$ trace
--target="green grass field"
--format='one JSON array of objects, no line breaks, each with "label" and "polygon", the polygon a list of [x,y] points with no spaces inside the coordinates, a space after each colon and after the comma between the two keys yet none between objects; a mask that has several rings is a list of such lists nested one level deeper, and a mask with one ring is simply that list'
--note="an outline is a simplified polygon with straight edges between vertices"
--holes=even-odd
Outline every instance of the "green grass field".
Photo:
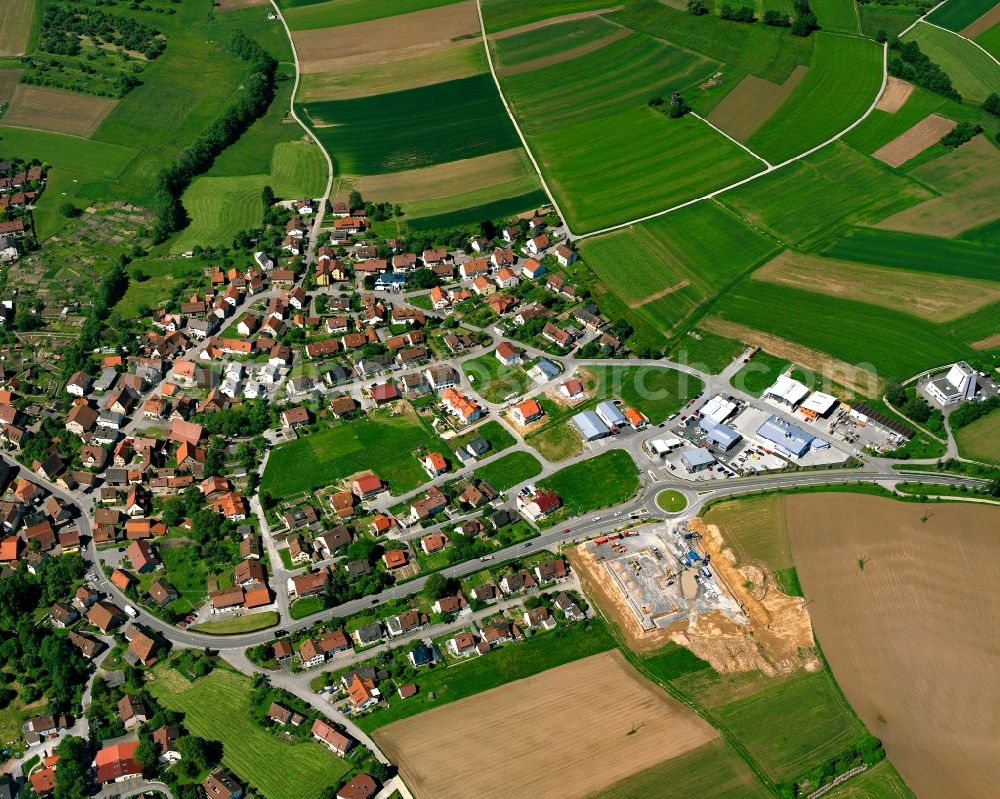
[{"label": "green grass field", "polygon": [[191,250],[196,245],[230,245],[235,234],[241,230],[249,230],[260,226],[263,218],[263,207],[261,203],[261,191],[270,180],[268,175],[250,175],[237,177],[197,177],[181,197],[191,223],[171,240],[169,247],[171,253],[178,254]]},{"label": "green grass field", "polygon": [[585,17],[531,30],[494,40],[492,45],[495,66],[499,69],[529,62],[540,57],[546,57],[598,41],[620,30],[600,17]]},{"label": "green grass field", "polygon": [[[326,787],[337,784],[351,769],[350,763],[336,756],[311,739],[292,745],[258,726],[251,717],[249,698],[251,690],[250,680],[229,670],[217,669],[191,683],[172,668],[162,667],[156,670],[156,679],[148,683],[149,691],[167,708],[185,713],[184,725],[192,734],[223,743],[223,765],[243,781],[251,784],[269,799],[318,799]],[[280,769],[273,768],[280,762]]]},{"label": "green grass field", "polygon": [[517,146],[519,142],[490,77],[485,74],[417,88],[361,98],[304,103],[300,108],[312,125],[316,134],[336,160],[339,172],[351,174],[377,174],[411,169],[506,150]]},{"label": "green grass field", "polygon": [[660,210],[696,197],[759,171],[760,163],[700,121],[690,116],[675,121],[649,108],[636,108],[629,111],[537,135],[531,143],[571,225],[576,232],[590,231]]},{"label": "green grass field", "polygon": [[692,365],[700,370],[713,374],[718,374],[746,349],[742,343],[700,329],[696,329],[684,337],[679,337],[670,350],[668,357],[675,362]]},{"label": "green grass field", "polygon": [[554,521],[553,517],[562,518],[583,514],[622,503],[635,494],[639,487],[638,471],[630,456],[622,450],[609,450],[596,456],[579,461],[538,482],[538,488],[556,492],[563,500],[563,507],[542,523],[547,524]]},{"label": "green grass field", "polygon": [[802,249],[811,249],[822,242],[831,240],[844,225],[873,223],[932,196],[928,190],[882,165],[857,153],[842,143],[837,143],[795,164],[720,196],[720,200],[774,235]]},{"label": "green grass field", "polygon": [[[827,353],[851,364],[870,364],[881,379],[905,378],[930,365],[944,363],[971,356],[971,350],[959,337],[944,329],[903,313],[834,297],[824,296],[793,288],[747,280],[720,299],[713,312],[726,319],[755,328]],[[783,312],[774,313],[777,306]]]},{"label": "green grass field", "polygon": [[829,672],[825,670],[812,674],[798,674],[755,694],[724,706],[715,712],[729,731],[738,738],[772,780],[778,781],[796,778],[812,767],[848,748],[864,732],[864,728],[840,693]]},{"label": "green grass field", "polygon": [[915,799],[915,795],[906,784],[893,765],[888,761],[882,761],[862,774],[833,789],[825,795],[829,799]]},{"label": "green grass field", "polygon": [[975,41],[992,55],[996,58],[1000,59],[1000,25],[993,25],[990,29],[976,37]]},{"label": "green grass field", "polygon": [[426,432],[414,416],[408,414],[392,417],[382,414],[337,425],[273,448],[261,482],[261,490],[276,496],[285,496],[328,485],[361,471],[372,470],[387,483],[394,494],[404,493],[417,487],[426,480],[426,473],[412,453],[421,445],[446,454],[447,449],[440,440]]},{"label": "green grass field", "polygon": [[227,635],[254,632],[274,626],[278,623],[279,619],[278,613],[273,610],[233,617],[217,621],[205,622],[191,626],[191,631],[212,635]]},{"label": "green grass field", "polygon": [[778,358],[764,351],[758,351],[749,362],[740,368],[733,376],[731,380],[732,385],[738,389],[759,397],[777,378],[788,367],[789,363],[786,359]]},{"label": "green grass field", "polygon": [[483,0],[482,5],[483,17],[487,32],[492,33],[570,14],[602,9],[610,7],[606,0],[534,0],[528,4],[517,0]]},{"label": "green grass field", "polygon": [[204,270],[209,264],[198,259],[177,258],[173,259],[145,259],[138,268],[148,279],[141,281],[135,278],[134,267],[125,295],[115,306],[113,310],[114,315],[122,319],[136,318],[143,307],[154,308],[170,296],[171,289],[180,284],[199,286],[204,282]]},{"label": "green grass field", "polygon": [[390,707],[358,718],[356,722],[361,729],[370,732],[388,724],[542,671],[611,649],[616,644],[601,619],[591,619],[587,623],[561,627],[554,631],[502,647],[485,656],[471,659],[452,667],[421,670],[414,681],[419,687],[419,693],[403,702],[393,701]]},{"label": "green grass field", "polygon": [[530,387],[531,381],[526,372],[520,366],[508,367],[501,363],[491,351],[484,355],[463,362],[462,370],[477,393],[489,402],[500,402],[509,397],[523,394]]},{"label": "green grass field", "polygon": [[995,4],[995,0],[949,0],[927,16],[928,21],[953,31],[960,31],[991,9]]},{"label": "green grass field", "polygon": [[530,453],[522,451],[514,452],[475,470],[476,475],[487,482],[498,491],[506,491],[513,486],[537,476],[542,470],[541,463]]},{"label": "green grass field", "polygon": [[887,6],[871,4],[867,4],[858,7],[862,22],[862,32],[867,36],[874,38],[880,30],[885,31],[889,37],[897,36],[904,30],[912,24],[924,10],[912,5],[908,6]]},{"label": "green grass field", "polygon": [[[827,140],[847,127],[866,111],[877,95],[882,79],[882,48],[873,42],[859,38],[830,34],[821,31],[814,34],[815,48],[810,68],[785,101],[747,141],[747,146],[773,163],[779,163]],[[849,3],[848,12],[853,15],[853,3]],[[842,0],[827,0],[830,6]]]},{"label": "green grass field", "polygon": [[815,37],[798,37],[791,35],[789,31],[760,25],[743,25],[724,21],[714,14],[696,16],[668,6],[655,0],[636,0],[625,4],[625,9],[607,16],[612,21],[727,64],[738,75],[749,73],[776,83],[783,83],[797,64],[809,65]]},{"label": "green grass field", "polygon": [[1000,247],[973,242],[866,228],[853,228],[823,251],[823,255],[833,258],[908,270],[977,279],[1000,280]]},{"label": "green grass field", "polygon": [[460,0],[395,0],[391,3],[374,3],[369,0],[289,0],[279,0],[287,23],[292,30],[306,30],[341,26],[410,13],[440,6],[449,5]]},{"label": "green grass field", "polygon": [[955,88],[965,100],[979,104],[1000,85],[1000,66],[980,50],[961,37],[927,24],[919,24],[905,36],[907,41],[916,41],[922,50],[948,74]]},{"label": "green grass field", "polygon": [[1000,410],[995,410],[966,426],[958,429],[955,434],[961,454],[965,457],[994,464],[1000,462]]},{"label": "green grass field", "polygon": [[588,798],[593,799],[686,799],[703,795],[709,785],[712,799],[763,799],[772,795],[754,776],[745,763],[729,746],[720,739],[704,745],[692,751],[636,774]]},{"label": "green grass field", "polygon": [[[536,70],[501,78],[503,90],[526,136],[536,134],[643,107],[649,98],[658,95],[668,99],[672,91],[683,91],[707,79],[720,67],[718,63],[640,34],[632,34],[579,57]],[[615,91],[609,92],[608,85],[615,85]]]},{"label": "green grass field", "polygon": [[667,489],[656,495],[656,505],[662,510],[668,513],[677,513],[683,510],[687,505],[687,501],[684,495],[680,492],[673,489]]},{"label": "green grass field", "polygon": [[860,33],[860,22],[856,4],[851,0],[811,0],[810,6],[816,15],[821,28],[827,30],[840,30],[855,33]]},{"label": "green grass field", "polygon": [[938,111],[949,104],[948,100],[940,95],[916,86],[902,107],[893,114],[877,109],[857,127],[846,135],[843,140],[860,151],[870,154],[902,134],[930,114]]},{"label": "green grass field", "polygon": [[498,421],[494,419],[477,426],[471,431],[457,438],[451,439],[449,443],[452,449],[463,447],[473,438],[482,437],[491,445],[490,454],[497,453],[514,445],[517,439]]},{"label": "green grass field", "polygon": [[[521,213],[542,207],[548,203],[548,197],[541,188],[533,188],[528,191],[507,196],[503,196],[506,192],[505,185],[474,191],[474,197],[495,196],[499,198],[475,204],[463,204],[463,198],[471,195],[459,195],[446,198],[443,202],[455,209],[436,213],[427,213],[428,203],[416,203],[404,204],[405,223],[409,229],[416,231],[441,229],[472,225],[476,226],[485,219],[501,221]],[[537,185],[537,179],[527,177],[526,182],[530,185]],[[520,184],[522,179],[515,181]]]},{"label": "green grass field", "polygon": [[633,406],[645,415],[653,425],[661,423],[669,416],[680,409],[704,387],[701,380],[688,374],[671,369],[655,367],[617,367],[587,366],[600,382],[598,394],[601,398],[619,398],[627,405]]},{"label": "green grass field", "polygon": [[751,563],[761,563],[774,573],[793,567],[792,553],[785,514],[784,496],[779,494],[767,494],[760,496],[742,498],[713,505],[704,516],[706,522],[718,526],[726,543],[736,555],[738,564]]}]

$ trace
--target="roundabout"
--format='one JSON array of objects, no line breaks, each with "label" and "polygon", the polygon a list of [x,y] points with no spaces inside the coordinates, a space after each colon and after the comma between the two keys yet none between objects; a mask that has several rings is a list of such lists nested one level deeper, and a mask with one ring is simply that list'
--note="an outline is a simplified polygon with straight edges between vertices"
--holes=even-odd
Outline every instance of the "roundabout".
[{"label": "roundabout", "polygon": [[688,500],[684,493],[675,489],[666,489],[659,492],[656,496],[655,501],[658,508],[662,511],[668,514],[675,514],[684,511],[688,505]]}]

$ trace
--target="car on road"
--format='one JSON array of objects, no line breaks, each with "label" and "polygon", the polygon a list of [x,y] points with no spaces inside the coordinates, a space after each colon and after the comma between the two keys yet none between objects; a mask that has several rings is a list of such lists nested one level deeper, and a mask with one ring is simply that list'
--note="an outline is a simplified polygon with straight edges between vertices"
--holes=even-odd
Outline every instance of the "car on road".
[{"label": "car on road", "polygon": [[591,520],[593,522],[597,522],[601,520],[601,516],[594,516],[596,517],[592,517]]},{"label": "car on road", "polygon": [[570,528],[564,528],[563,530],[563,534],[569,534],[570,532]]},{"label": "car on road", "polygon": [[288,635],[287,631],[283,629],[279,629],[274,632],[275,637],[277,638],[284,637]]},{"label": "car on road", "polygon": [[529,543],[524,544],[524,548],[529,548],[531,545],[530,541]]},{"label": "car on road", "polygon": [[379,599],[376,598],[371,600],[371,604],[374,605],[380,604],[379,603]]}]

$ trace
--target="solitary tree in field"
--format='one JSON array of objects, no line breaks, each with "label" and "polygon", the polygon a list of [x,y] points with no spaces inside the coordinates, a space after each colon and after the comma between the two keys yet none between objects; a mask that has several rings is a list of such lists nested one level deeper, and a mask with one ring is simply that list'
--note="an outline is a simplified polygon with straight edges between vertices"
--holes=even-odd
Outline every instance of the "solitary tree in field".
[{"label": "solitary tree in field", "polygon": [[262,190],[261,199],[265,214],[274,204],[276,199],[273,191],[271,185],[265,185]]},{"label": "solitary tree in field", "polygon": [[709,9],[706,0],[687,0],[687,12],[697,16],[705,15],[709,13]]},{"label": "solitary tree in field", "polygon": [[984,110],[993,115],[1000,116],[1000,94],[993,92],[987,97],[982,106]]}]

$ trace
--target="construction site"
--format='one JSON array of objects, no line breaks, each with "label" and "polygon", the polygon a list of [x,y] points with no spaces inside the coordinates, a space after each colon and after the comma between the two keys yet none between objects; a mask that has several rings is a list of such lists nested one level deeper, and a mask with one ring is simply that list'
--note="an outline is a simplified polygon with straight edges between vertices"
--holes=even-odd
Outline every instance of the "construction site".
[{"label": "construction site", "polygon": [[811,653],[814,643],[809,616],[803,598],[787,596],[778,589],[772,576],[753,564],[737,565],[733,552],[725,547],[718,528],[695,517],[689,521],[654,524],[603,536],[578,546],[569,557],[584,586],[623,631],[631,649],[649,651],[672,641],[686,647],[720,672],[761,671],[767,674],[787,673],[803,667],[810,671],[819,667],[819,660]]}]

